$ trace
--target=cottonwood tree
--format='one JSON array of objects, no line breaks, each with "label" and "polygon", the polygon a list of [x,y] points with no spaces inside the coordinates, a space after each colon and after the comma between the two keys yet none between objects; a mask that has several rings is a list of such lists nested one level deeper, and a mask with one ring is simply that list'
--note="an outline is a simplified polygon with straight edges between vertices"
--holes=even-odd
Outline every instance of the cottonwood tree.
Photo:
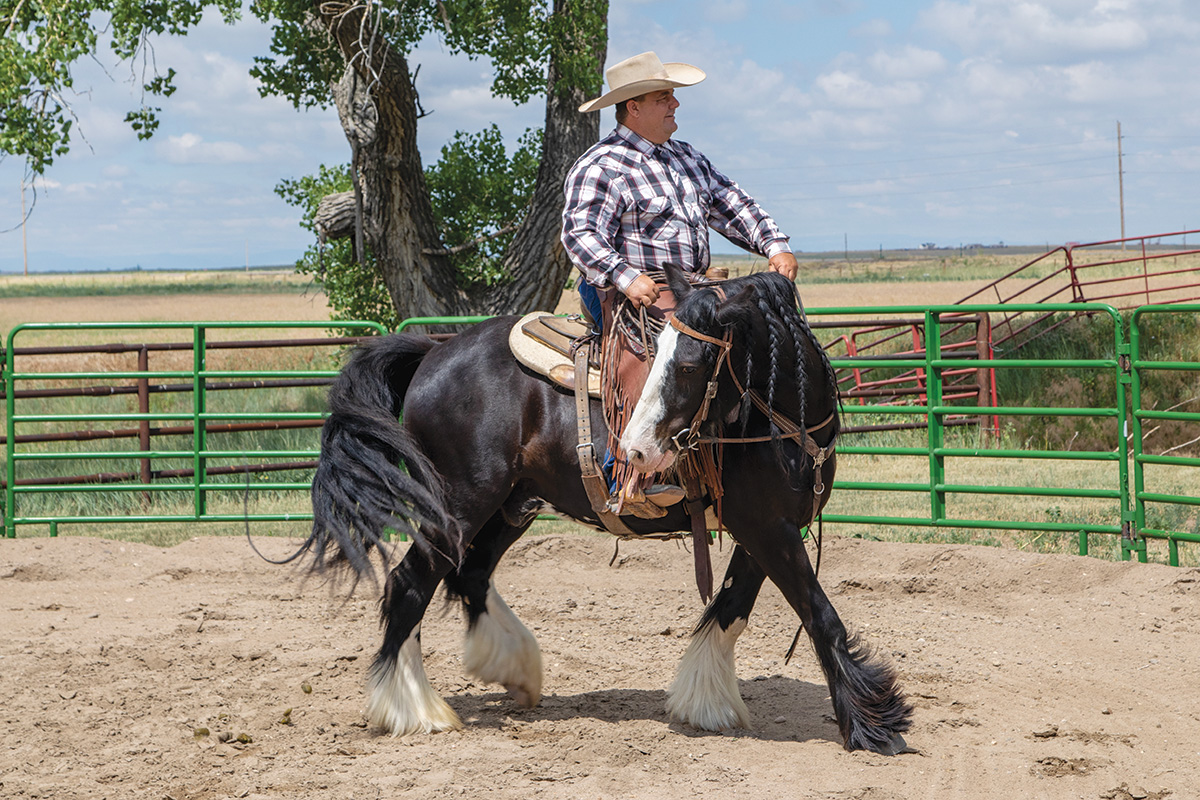
[{"label": "cottonwood tree", "polygon": [[[579,114],[577,105],[599,89],[605,53],[607,0],[256,0],[251,12],[274,25],[271,54],[255,60],[263,93],[282,95],[299,107],[336,105],[351,148],[350,176],[354,189],[323,203],[325,213],[316,226],[331,238],[354,235],[354,255],[377,268],[399,317],[452,313],[496,313],[554,306],[570,268],[558,241],[563,179],[573,160],[598,138],[598,116]],[[418,42],[436,35],[452,53],[489,58],[495,70],[492,92],[520,103],[544,92],[546,109],[537,173],[529,203],[510,219],[492,220],[473,241],[448,243],[435,211],[417,147],[417,126],[423,112],[417,87],[419,68],[407,60]],[[0,152],[25,156],[33,172],[41,173],[69,148],[72,112],[64,97],[71,84],[71,64],[97,52],[99,26],[107,31],[116,55],[145,65],[143,89],[147,98],[174,92],[174,70],[158,71],[144,55],[153,34],[186,34],[208,7],[216,8],[228,23],[237,21],[241,4],[235,0],[61,0],[53,4],[28,0],[0,0],[0,128]],[[499,235],[512,238],[482,276],[460,270],[461,255]],[[140,137],[150,137],[157,126],[159,110],[146,103],[126,116]]]}]

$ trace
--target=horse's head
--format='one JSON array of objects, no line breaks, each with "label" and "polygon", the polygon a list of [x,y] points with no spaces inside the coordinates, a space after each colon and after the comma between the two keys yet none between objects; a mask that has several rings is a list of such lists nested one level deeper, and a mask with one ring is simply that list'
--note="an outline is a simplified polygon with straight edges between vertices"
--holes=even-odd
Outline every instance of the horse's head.
[{"label": "horse's head", "polygon": [[672,322],[665,326],[657,340],[656,357],[637,404],[621,438],[620,446],[633,466],[643,472],[660,471],[670,467],[679,451],[689,446],[689,439],[699,435],[701,423],[720,414],[722,405],[715,396],[719,378],[731,347],[735,328],[754,311],[757,291],[753,283],[734,289],[731,297],[715,287],[691,286],[678,268],[667,266],[668,283],[677,303]]}]

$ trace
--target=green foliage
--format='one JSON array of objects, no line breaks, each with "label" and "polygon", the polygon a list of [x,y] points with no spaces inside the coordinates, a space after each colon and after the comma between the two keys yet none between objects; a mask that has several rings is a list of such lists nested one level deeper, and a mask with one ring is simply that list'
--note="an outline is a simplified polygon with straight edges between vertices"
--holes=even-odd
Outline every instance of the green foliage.
[{"label": "green foliage", "polygon": [[[216,9],[230,25],[240,19],[241,0],[56,0],[49,2],[0,0],[0,140],[0,154],[21,155],[38,175],[69,150],[73,113],[70,107],[73,65],[82,58],[97,58],[105,48],[122,60],[140,64],[145,96],[169,96],[174,90],[175,71],[167,66],[163,73],[147,50],[148,37],[161,34],[185,36],[209,8]],[[386,0],[368,7],[376,16],[370,21],[389,46],[406,55],[424,36],[437,35],[451,53],[490,58],[494,69],[493,93],[521,103],[546,90],[546,70],[552,50],[560,60],[561,85],[597,90],[599,78],[588,69],[589,48],[579,47],[581,41],[603,46],[607,0],[569,0],[568,14],[556,16],[549,0]],[[258,57],[252,74],[262,82],[260,93],[282,95],[298,107],[325,106],[330,102],[329,86],[340,77],[345,66],[341,52],[319,25],[312,24],[318,5],[308,0],[255,0],[250,7],[257,18],[274,24],[270,56]],[[150,138],[158,124],[159,108],[144,103],[125,117],[140,138]]]},{"label": "green foliage", "polygon": [[[68,100],[73,83],[72,66],[81,58],[97,57],[103,45],[122,60],[137,60],[145,54],[148,36],[159,34],[183,35],[199,21],[206,8],[216,8],[230,24],[240,17],[241,0],[157,0],[151,4],[134,0],[59,0],[55,2],[28,2],[24,0],[0,0],[0,26],[5,32],[0,39],[0,147],[0,153],[23,156],[32,171],[39,174],[69,150],[73,115]],[[159,74],[152,58],[140,58],[144,80],[143,93],[165,97],[174,91],[174,70]],[[125,117],[141,138],[149,138],[157,125],[157,108],[144,106]],[[100,31],[107,33],[102,45]]]},{"label": "green foliage", "polygon": [[[543,0],[385,0],[372,4],[366,29],[377,32],[385,45],[406,56],[424,36],[437,36],[451,54],[490,58],[493,70],[493,94],[521,104],[546,90],[546,70],[552,50],[560,60],[560,87],[575,86],[587,90],[599,89],[599,78],[589,60],[589,49],[578,47],[582,40],[602,48],[606,32],[607,0],[569,0],[569,14],[553,15],[553,3]],[[329,86],[343,74],[344,62],[338,50],[312,22],[314,4],[305,0],[257,0],[252,6],[253,13],[264,21],[276,21],[270,50],[272,55],[257,58],[252,74],[262,83],[261,93],[282,95],[298,107],[326,106],[330,103]]]},{"label": "green foliage", "polygon": [[[527,130],[510,157],[505,148],[499,128],[494,125],[477,134],[457,132],[453,141],[442,148],[442,159],[425,170],[436,220],[447,248],[483,240],[452,256],[464,285],[480,282],[490,286],[504,277],[500,266],[503,253],[512,237],[512,232],[498,233],[523,218],[534,189],[541,145],[541,130]],[[312,276],[321,284],[334,311],[334,320],[373,320],[393,329],[400,321],[369,251],[361,265],[354,260],[351,240],[343,239],[321,245],[313,243],[296,264],[297,271]],[[320,166],[318,174],[279,182],[275,190],[283,199],[303,212],[301,226],[316,234],[313,221],[322,196],[352,189],[348,165]]]},{"label": "green foliage", "polygon": [[499,264],[513,234],[500,232],[517,224],[527,210],[536,181],[541,147],[542,130],[526,130],[511,158],[507,154],[499,128],[494,124],[478,134],[456,132],[454,139],[442,148],[440,161],[426,169],[426,180],[435,214],[445,245],[450,248],[483,240],[451,257],[462,282],[492,285],[505,277]]},{"label": "green foliage", "polygon": [[[333,310],[332,320],[367,320],[376,321],[393,330],[398,324],[399,320],[381,276],[369,252],[365,254],[361,266],[354,258],[351,239],[343,239],[322,245],[315,243],[308,248],[295,266],[299,273],[313,276],[323,289]],[[290,204],[302,210],[301,226],[317,234],[313,221],[321,198],[326,195],[351,190],[351,182],[348,165],[330,167],[321,164],[317,174],[294,180],[286,178],[275,187],[276,193]]]}]

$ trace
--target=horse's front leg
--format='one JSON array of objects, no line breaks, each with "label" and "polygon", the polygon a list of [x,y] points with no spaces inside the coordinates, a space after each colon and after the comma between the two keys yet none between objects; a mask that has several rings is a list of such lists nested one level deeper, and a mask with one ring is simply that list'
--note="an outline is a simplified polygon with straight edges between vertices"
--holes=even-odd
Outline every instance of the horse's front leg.
[{"label": "horse's front leg", "polygon": [[739,542],[749,550],[797,613],[810,639],[828,684],[837,722],[847,751],[863,749],[890,755],[900,752],[906,746],[901,734],[910,727],[912,709],[899,686],[894,671],[854,635],[848,635],[843,623],[817,581],[799,530],[793,523],[780,520],[773,525],[757,526],[739,535]]},{"label": "horse's front leg", "polygon": [[432,687],[424,670],[420,640],[420,624],[438,583],[450,569],[450,564],[442,558],[435,564],[415,547],[410,547],[403,559],[388,575],[381,611],[384,633],[383,643],[369,671],[366,715],[369,722],[394,736],[443,731],[463,727],[458,716]]},{"label": "horse's front leg", "polygon": [[492,575],[500,559],[507,550],[527,529],[533,518],[533,513],[512,523],[500,510],[481,530],[473,541],[459,570],[446,577],[447,590],[462,601],[468,620],[464,646],[464,666],[468,675],[483,682],[500,684],[519,705],[532,708],[540,702],[542,681],[542,659],[536,638],[512,611],[495,588]]},{"label": "horse's front leg", "polygon": [[766,574],[739,544],[734,548],[721,588],[708,606],[693,633],[691,641],[681,661],[677,676],[668,691],[667,709],[672,718],[704,730],[717,730],[752,727],[749,712],[739,693],[734,660],[734,650],[737,638],[745,628]]}]

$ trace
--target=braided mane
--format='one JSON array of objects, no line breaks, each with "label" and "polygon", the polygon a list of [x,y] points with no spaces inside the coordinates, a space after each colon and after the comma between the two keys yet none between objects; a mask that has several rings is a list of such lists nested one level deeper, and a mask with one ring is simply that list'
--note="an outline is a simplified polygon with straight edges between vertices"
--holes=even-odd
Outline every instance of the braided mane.
[{"label": "braided mane", "polygon": [[[830,392],[836,401],[837,379],[824,349],[799,310],[800,300],[794,284],[775,272],[763,272],[727,281],[722,284],[727,299],[723,300],[715,291],[698,290],[680,310],[688,323],[700,330],[719,336],[722,332],[721,309],[748,288],[752,290],[752,309],[730,322],[727,314],[725,324],[735,326],[735,338],[744,342],[744,361],[740,369],[747,389],[753,388],[762,394],[771,410],[793,399],[798,410],[797,423],[806,427],[806,397],[810,381],[808,371],[814,367],[822,370]],[[783,460],[781,431],[772,419],[769,429],[777,456]],[[752,404],[742,403],[738,422],[744,437],[749,420]],[[805,352],[809,346],[819,356],[819,365],[806,365]],[[714,354],[715,346],[706,344],[706,357]],[[767,359],[765,364],[757,362],[755,357]]]}]

